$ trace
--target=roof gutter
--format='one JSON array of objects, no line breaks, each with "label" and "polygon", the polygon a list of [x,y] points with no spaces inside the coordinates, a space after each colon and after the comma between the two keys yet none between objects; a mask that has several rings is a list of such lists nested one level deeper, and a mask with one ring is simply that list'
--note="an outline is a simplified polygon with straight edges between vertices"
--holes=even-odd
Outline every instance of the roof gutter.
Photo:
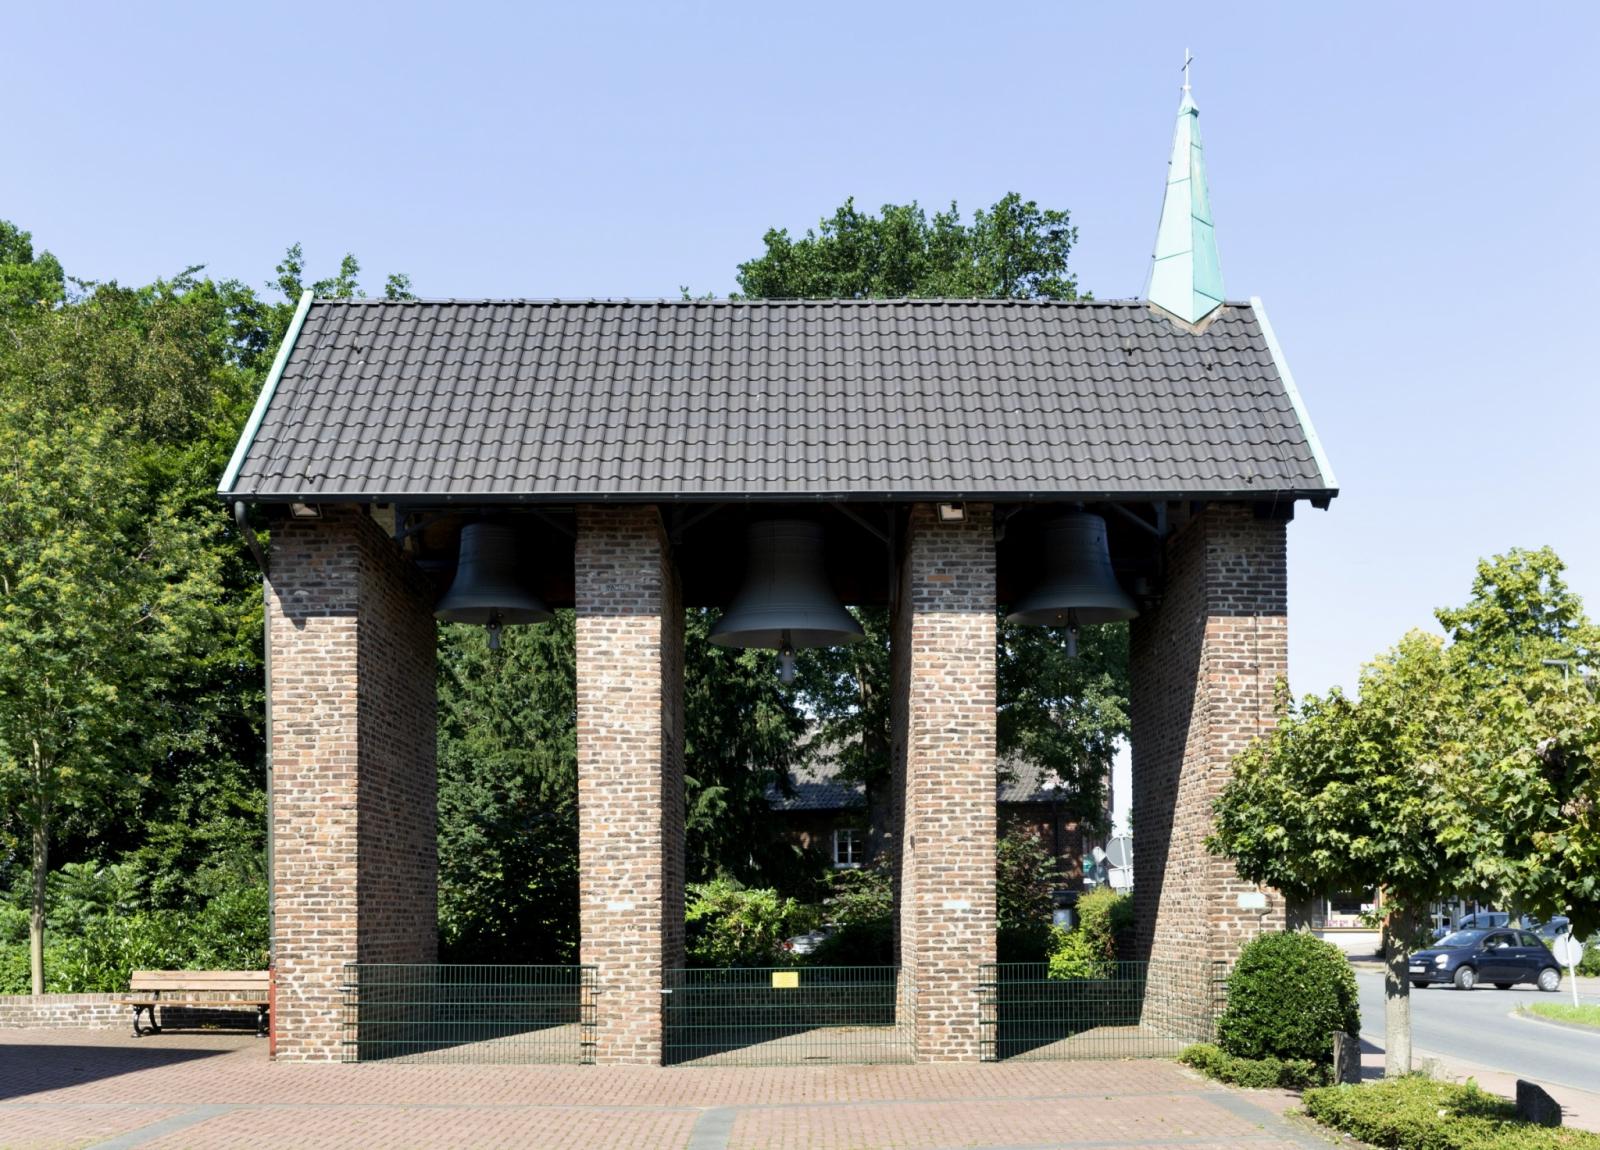
[{"label": "roof gutter", "polygon": [[1143,491],[1063,490],[917,489],[879,491],[842,491],[762,492],[734,491],[682,492],[665,491],[613,492],[574,491],[455,493],[310,490],[230,493],[254,505],[323,504],[401,504],[414,511],[493,506],[598,504],[823,503],[899,504],[950,501],[998,503],[1050,503],[1054,502],[1131,503],[1210,501],[1261,503],[1303,499],[1326,500],[1337,494],[1336,488],[1275,488],[1184,489]]},{"label": "roof gutter", "polygon": [[269,373],[217,489],[219,495],[227,495],[232,491],[243,463],[251,448],[286,366],[287,361],[296,343],[313,299],[312,290],[303,291]]},{"label": "roof gutter", "polygon": [[1321,444],[1270,322],[1262,300],[1253,296],[1250,301],[1273,360],[1311,449],[1329,496],[1337,494],[1338,488],[1337,479]]}]

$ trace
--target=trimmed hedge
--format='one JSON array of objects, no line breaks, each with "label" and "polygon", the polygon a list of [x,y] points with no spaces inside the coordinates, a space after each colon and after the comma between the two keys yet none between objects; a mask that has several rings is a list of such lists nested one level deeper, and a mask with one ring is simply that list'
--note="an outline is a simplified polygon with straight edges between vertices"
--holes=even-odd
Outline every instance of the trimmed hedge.
[{"label": "trimmed hedge", "polygon": [[1562,1128],[1545,1127],[1515,1120],[1515,1103],[1483,1091],[1472,1081],[1462,1085],[1412,1075],[1359,1085],[1342,1085],[1309,1090],[1303,1097],[1306,1112],[1316,1120],[1377,1147],[1393,1150],[1600,1150],[1600,1134]]},{"label": "trimmed hedge", "polygon": [[1227,1004],[1218,1024],[1218,1044],[1225,1053],[1245,1059],[1305,1060],[1321,1066],[1332,1064],[1332,1035],[1336,1030],[1358,1035],[1360,1024],[1356,982],[1347,959],[1337,947],[1303,932],[1279,932],[1261,935],[1244,947],[1229,979]]},{"label": "trimmed hedge", "polygon": [[1247,1088],[1278,1088],[1301,1090],[1325,1084],[1329,1081],[1331,1068],[1306,1059],[1242,1058],[1227,1054],[1213,1044],[1195,1044],[1179,1054],[1179,1061],[1218,1081]]}]

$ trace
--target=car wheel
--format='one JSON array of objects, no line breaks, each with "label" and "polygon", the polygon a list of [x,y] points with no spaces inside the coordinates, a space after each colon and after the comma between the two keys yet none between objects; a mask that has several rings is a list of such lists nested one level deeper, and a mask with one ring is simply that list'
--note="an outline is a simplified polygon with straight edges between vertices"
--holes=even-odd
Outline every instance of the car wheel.
[{"label": "car wheel", "polygon": [[1506,990],[1510,990],[1515,984],[1508,982],[1496,982],[1495,985],[1497,989]]},{"label": "car wheel", "polygon": [[1475,968],[1464,965],[1456,969],[1454,976],[1454,984],[1457,989],[1468,991],[1475,989],[1477,978]]},{"label": "car wheel", "polygon": [[1426,989],[1430,984],[1424,981],[1413,981],[1412,985],[1414,989],[1419,990]]},{"label": "car wheel", "polygon": [[1559,970],[1547,967],[1541,970],[1537,979],[1537,984],[1540,990],[1548,992],[1553,992],[1559,989],[1561,978]]}]

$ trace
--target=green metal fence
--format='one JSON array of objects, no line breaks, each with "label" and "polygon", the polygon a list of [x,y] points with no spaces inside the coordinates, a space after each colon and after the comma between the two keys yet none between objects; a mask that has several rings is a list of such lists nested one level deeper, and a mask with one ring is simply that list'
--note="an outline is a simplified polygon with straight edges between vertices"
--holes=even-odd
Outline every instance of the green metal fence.
[{"label": "green metal fence", "polygon": [[1193,1042],[1211,1040],[1225,998],[1226,970],[1224,964],[1108,962],[1102,978],[1051,979],[1046,964],[985,964],[980,991],[980,1055],[982,1059],[1072,1060],[1171,1057]]},{"label": "green metal fence", "polygon": [[909,1025],[897,1024],[896,1006],[901,987],[897,967],[835,967],[672,969],[665,972],[663,1062],[668,1065],[797,1065],[914,1062],[914,1037]]},{"label": "green metal fence", "polygon": [[470,1063],[592,1063],[596,1022],[593,968],[574,966],[466,965],[460,964],[346,964],[344,992],[344,1060],[404,1059],[410,1061]]}]

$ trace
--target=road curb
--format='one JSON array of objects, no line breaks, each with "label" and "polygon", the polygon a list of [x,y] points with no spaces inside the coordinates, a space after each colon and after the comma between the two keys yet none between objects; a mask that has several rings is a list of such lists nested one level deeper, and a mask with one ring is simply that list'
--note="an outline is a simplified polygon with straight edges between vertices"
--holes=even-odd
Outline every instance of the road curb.
[{"label": "road curb", "polygon": [[1527,1007],[1520,1006],[1510,1013],[1514,1017],[1545,1026],[1592,1035],[1600,1035],[1600,1027],[1549,1018],[1529,1012]]}]

